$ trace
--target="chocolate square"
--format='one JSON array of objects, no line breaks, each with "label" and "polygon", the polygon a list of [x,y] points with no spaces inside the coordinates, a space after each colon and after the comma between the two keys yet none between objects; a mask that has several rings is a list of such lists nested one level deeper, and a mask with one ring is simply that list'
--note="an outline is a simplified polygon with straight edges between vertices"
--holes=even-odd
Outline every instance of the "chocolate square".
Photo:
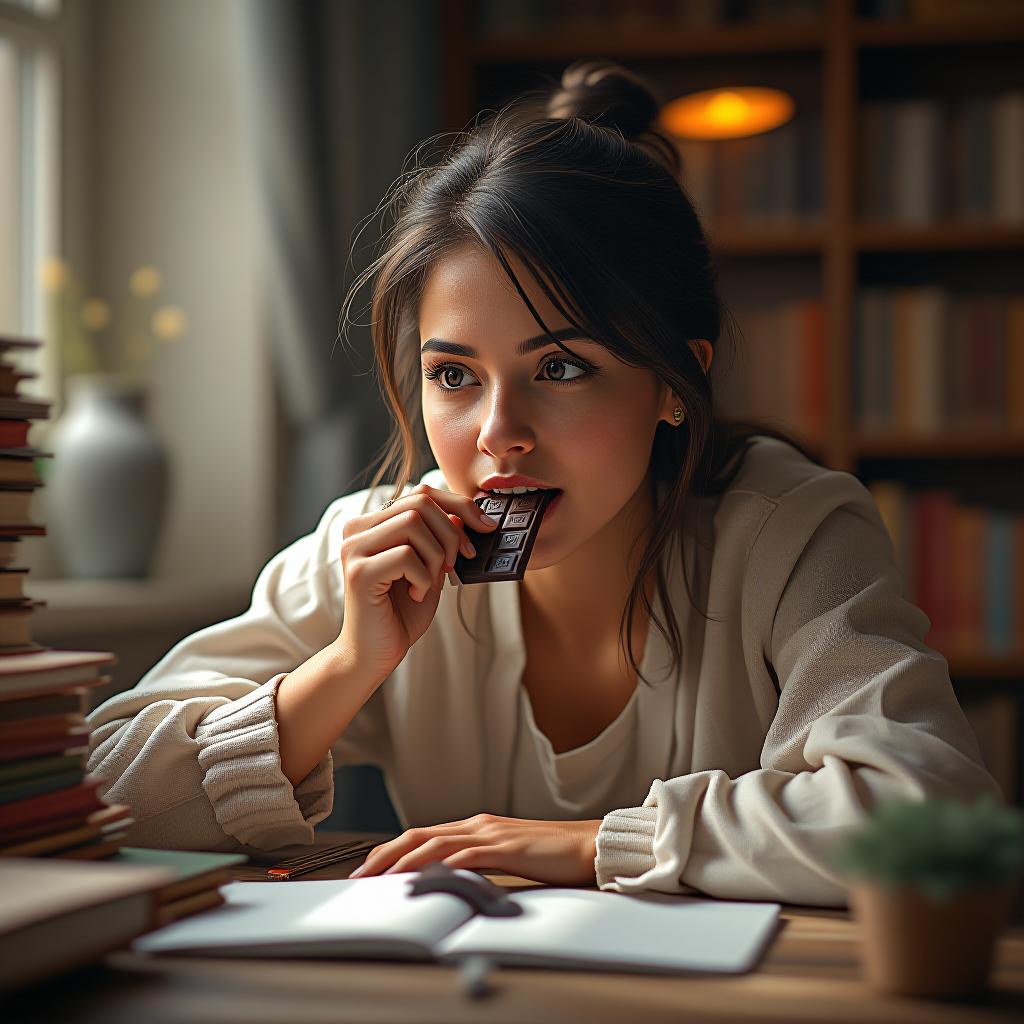
[{"label": "chocolate square", "polygon": [[561,492],[556,489],[506,496],[502,495],[477,498],[475,503],[486,513],[498,521],[498,527],[488,532],[478,532],[466,523],[466,533],[476,549],[476,558],[468,559],[460,552],[457,556],[454,569],[463,584],[516,580],[523,578],[547,505]]}]

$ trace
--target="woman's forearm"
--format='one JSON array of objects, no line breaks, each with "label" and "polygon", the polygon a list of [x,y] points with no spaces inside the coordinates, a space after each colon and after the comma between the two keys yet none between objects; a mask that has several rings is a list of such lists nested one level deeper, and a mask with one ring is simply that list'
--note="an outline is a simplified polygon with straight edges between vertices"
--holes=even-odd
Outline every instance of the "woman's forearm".
[{"label": "woman's forearm", "polygon": [[329,645],[284,677],[278,685],[276,699],[276,714],[282,770],[293,786],[299,784],[319,762],[380,684],[381,680],[367,675],[344,648]]}]

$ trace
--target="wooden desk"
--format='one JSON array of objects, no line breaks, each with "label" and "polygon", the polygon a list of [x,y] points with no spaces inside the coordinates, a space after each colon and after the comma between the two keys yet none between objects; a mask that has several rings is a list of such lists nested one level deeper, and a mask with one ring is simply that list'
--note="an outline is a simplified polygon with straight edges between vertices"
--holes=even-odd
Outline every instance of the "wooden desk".
[{"label": "wooden desk", "polygon": [[[1009,927],[999,939],[991,996],[981,1003],[959,1003],[889,997],[873,993],[861,982],[857,928],[848,911],[783,905],[781,928],[756,971],[747,975],[678,977],[503,968],[492,975],[493,994],[479,1001],[461,994],[456,969],[441,965],[340,961],[258,961],[187,958],[144,959],[127,952],[112,954],[103,962],[15,994],[2,1009],[5,1023],[47,1020],[109,1024],[162,1024],[166,1022],[300,1024],[316,1022],[521,1022],[659,1022],[663,1021],[766,1022],[825,1021],[831,1024],[861,1024],[865,1021],[940,1024],[1024,1020],[1024,927]],[[299,885],[305,879],[346,877],[359,861],[352,861],[281,884]],[[265,879],[263,867],[249,864],[236,871],[238,879]],[[516,888],[536,883],[494,874],[492,880]],[[320,833],[316,845],[336,842],[352,834]]]}]

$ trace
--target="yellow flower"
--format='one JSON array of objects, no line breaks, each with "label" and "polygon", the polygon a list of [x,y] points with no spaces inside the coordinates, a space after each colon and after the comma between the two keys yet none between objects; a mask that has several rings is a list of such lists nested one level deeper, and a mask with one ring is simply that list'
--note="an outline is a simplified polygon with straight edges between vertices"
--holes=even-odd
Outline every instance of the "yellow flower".
[{"label": "yellow flower", "polygon": [[53,293],[62,289],[67,283],[70,271],[69,265],[59,258],[51,258],[43,262],[40,267],[40,277],[43,288],[48,293]]},{"label": "yellow flower", "polygon": [[102,299],[92,298],[84,303],[82,309],[82,320],[85,326],[91,330],[96,331],[101,330],[108,326],[111,320],[111,312],[109,304]]},{"label": "yellow flower", "polygon": [[144,266],[137,269],[131,276],[129,280],[130,289],[134,295],[141,297],[148,297],[153,295],[161,288],[161,276],[156,267]]},{"label": "yellow flower", "polygon": [[151,321],[151,327],[154,335],[163,342],[171,342],[182,335],[187,327],[187,319],[183,310],[176,306],[163,306],[153,314]]}]

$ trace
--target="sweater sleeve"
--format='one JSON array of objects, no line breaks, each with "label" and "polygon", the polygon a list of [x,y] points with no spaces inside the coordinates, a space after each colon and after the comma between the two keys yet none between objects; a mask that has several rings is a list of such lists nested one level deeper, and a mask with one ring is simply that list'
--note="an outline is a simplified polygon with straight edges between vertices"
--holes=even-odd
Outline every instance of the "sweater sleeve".
[{"label": "sweater sleeve", "polygon": [[315,768],[294,788],[282,771],[275,711],[277,689],[285,674],[328,645],[340,632],[343,606],[343,576],[340,570],[340,533],[346,514],[355,514],[358,491],[331,504],[315,531],[276,554],[258,575],[249,608],[238,617],[207,627],[180,641],[129,690],[113,696],[89,714],[90,748],[87,770],[105,781],[99,790],[107,802],[130,805],[135,822],[127,840],[136,845],[190,849],[233,849],[241,845],[267,849],[313,841],[313,826],[329,814],[333,803],[333,763],[378,763],[387,735],[379,688]]},{"label": "sweater sleeve", "polygon": [[[779,599],[762,654],[779,691],[777,709],[761,749],[760,768],[732,779],[719,769],[654,782],[642,807],[618,810],[606,816],[598,833],[596,867],[599,888],[620,891],[700,892],[720,898],[766,900],[825,906],[846,906],[844,879],[833,869],[835,850],[864,824],[879,801],[891,798],[950,798],[971,801],[987,793],[1006,803],[997,783],[985,768],[977,742],[953,691],[946,660],[923,642],[930,623],[925,613],[903,598],[892,545],[867,489],[861,499],[844,503],[825,514],[798,556]],[[762,533],[749,558],[747,580],[758,577],[759,544],[769,543]],[[787,513],[783,502],[772,517]]]}]

